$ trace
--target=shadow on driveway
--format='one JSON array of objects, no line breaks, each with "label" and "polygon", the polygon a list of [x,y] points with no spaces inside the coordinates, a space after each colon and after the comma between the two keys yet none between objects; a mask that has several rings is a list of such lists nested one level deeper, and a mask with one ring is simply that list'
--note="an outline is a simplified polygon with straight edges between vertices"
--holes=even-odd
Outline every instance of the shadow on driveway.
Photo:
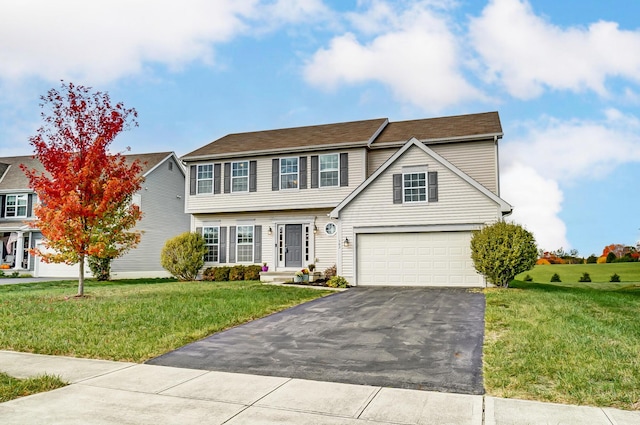
[{"label": "shadow on driveway", "polygon": [[157,365],[357,384],[473,394],[483,394],[482,367],[482,353],[485,303],[484,294],[463,289],[407,288],[356,288],[315,300],[208,337],[146,362]]}]

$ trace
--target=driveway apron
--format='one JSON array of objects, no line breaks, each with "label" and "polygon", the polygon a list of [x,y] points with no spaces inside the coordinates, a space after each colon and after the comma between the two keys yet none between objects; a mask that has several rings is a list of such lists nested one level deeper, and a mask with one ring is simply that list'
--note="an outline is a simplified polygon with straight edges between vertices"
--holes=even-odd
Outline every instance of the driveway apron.
[{"label": "driveway apron", "polygon": [[483,293],[462,289],[388,287],[384,288],[358,288],[324,297],[213,335],[146,362],[157,365],[357,384],[473,394],[483,394],[482,363],[485,301]]}]

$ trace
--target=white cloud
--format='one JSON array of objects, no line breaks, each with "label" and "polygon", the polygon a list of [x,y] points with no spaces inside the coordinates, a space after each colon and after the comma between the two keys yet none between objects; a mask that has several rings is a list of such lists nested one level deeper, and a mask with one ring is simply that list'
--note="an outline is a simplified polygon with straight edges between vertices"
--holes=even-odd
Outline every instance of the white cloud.
[{"label": "white cloud", "polygon": [[465,80],[461,70],[463,53],[456,37],[449,27],[447,19],[436,12],[430,2],[412,2],[406,9],[399,9],[399,5],[381,1],[369,2],[370,8],[362,13],[347,15],[354,26],[366,35],[374,35],[372,40],[362,43],[354,33],[349,32],[331,39],[328,47],[318,50],[304,67],[304,77],[309,83],[330,90],[344,84],[360,84],[374,81],[389,87],[398,100],[416,105],[428,111],[436,112],[448,106],[470,100],[481,99],[485,96]]},{"label": "white cloud", "polygon": [[26,0],[4,4],[0,20],[0,79],[15,80],[34,76],[50,81],[65,79],[80,80],[83,84],[103,83],[139,73],[152,64],[160,64],[176,70],[192,61],[213,64],[215,44],[226,42],[242,34],[258,33],[275,23],[291,23],[306,19],[315,19],[325,10],[321,0],[308,0],[302,1],[280,0],[261,3],[257,0],[187,0],[180,2],[169,0],[158,0],[152,3],[140,0],[98,0],[94,1],[62,0],[54,2],[44,2],[36,0]]},{"label": "white cloud", "polygon": [[534,234],[538,247],[547,250],[554,250],[560,247],[571,248],[566,236],[566,225],[558,216],[562,208],[563,194],[556,181],[542,176],[534,169],[519,162],[514,162],[504,168],[501,174],[501,196],[514,206],[514,212],[506,219],[523,225]]},{"label": "white cloud", "polygon": [[546,177],[565,183],[572,183],[580,179],[596,179],[603,178],[620,164],[631,162],[640,162],[640,121],[634,116],[625,114],[615,109],[605,110],[605,118],[599,121],[589,120],[577,120],[561,121],[550,117],[526,124],[527,135],[505,143],[501,148],[502,156],[510,161],[516,161],[529,165]]},{"label": "white cloud", "polygon": [[576,27],[562,28],[536,15],[527,0],[492,0],[479,17],[471,19],[469,30],[471,42],[486,64],[488,81],[500,81],[512,96],[524,99],[537,97],[546,89],[579,91],[590,90],[606,96],[606,79],[614,77],[621,77],[640,83],[640,31],[619,30],[617,23],[601,21],[591,24],[587,27]]}]

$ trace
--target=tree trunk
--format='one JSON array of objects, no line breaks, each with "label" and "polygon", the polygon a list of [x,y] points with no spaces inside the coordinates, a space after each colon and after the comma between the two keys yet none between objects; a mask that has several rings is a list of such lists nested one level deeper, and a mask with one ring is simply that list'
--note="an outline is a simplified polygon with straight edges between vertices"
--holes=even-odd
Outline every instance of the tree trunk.
[{"label": "tree trunk", "polygon": [[78,291],[77,296],[80,297],[84,296],[84,268],[85,266],[84,255],[80,255],[79,268],[79,280]]}]

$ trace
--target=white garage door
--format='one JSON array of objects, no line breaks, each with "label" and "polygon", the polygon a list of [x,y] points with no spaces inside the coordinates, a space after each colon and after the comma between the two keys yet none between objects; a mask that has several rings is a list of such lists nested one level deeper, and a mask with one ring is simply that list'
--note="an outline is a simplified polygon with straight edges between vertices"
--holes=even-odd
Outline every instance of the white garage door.
[{"label": "white garage door", "polygon": [[357,285],[434,286],[452,286],[475,287],[484,286],[484,280],[474,269],[470,253],[471,232],[435,232],[431,233],[395,233],[363,234],[357,235]]},{"label": "white garage door", "polygon": [[[79,264],[69,265],[62,263],[45,263],[40,256],[36,256],[34,275],[37,277],[65,277],[78,279],[79,274]],[[92,275],[86,263],[85,264],[85,277],[91,277]],[[44,245],[38,244],[38,249],[45,251]]]}]

